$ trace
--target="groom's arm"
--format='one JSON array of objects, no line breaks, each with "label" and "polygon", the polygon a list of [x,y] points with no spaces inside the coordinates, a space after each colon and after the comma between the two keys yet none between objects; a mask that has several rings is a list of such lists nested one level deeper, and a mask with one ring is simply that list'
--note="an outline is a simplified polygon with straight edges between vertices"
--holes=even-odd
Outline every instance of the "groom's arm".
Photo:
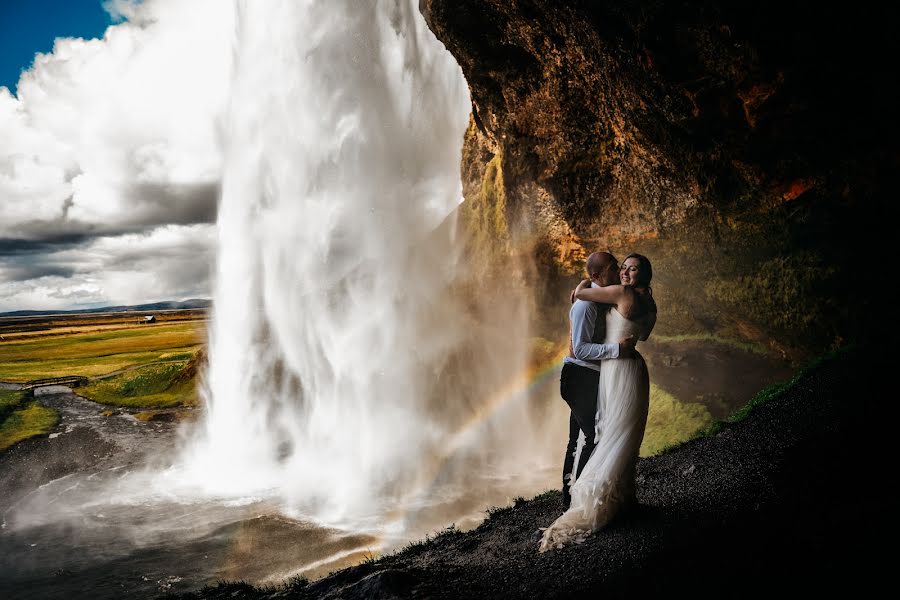
[{"label": "groom's arm", "polygon": [[573,356],[581,360],[592,361],[620,358],[620,344],[612,344],[592,343],[592,338],[598,314],[596,304],[589,302],[582,302],[572,310],[572,332],[571,343]]}]

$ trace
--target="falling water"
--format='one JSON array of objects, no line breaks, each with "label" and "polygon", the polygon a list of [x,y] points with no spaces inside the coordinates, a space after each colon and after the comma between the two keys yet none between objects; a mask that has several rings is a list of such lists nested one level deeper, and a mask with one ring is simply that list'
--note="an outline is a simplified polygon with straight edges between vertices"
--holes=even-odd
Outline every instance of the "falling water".
[{"label": "falling water", "polygon": [[224,129],[227,151],[218,225],[218,265],[210,339],[206,422],[185,456],[184,480],[215,496],[278,496],[295,513],[324,524],[361,528],[391,525],[432,504],[452,505],[494,476],[529,480],[541,445],[526,413],[523,394],[510,394],[509,383],[524,370],[527,348],[523,313],[512,289],[509,302],[490,315],[460,284],[467,277],[454,210],[461,201],[460,155],[470,108],[466,83],[456,61],[428,29],[413,0],[287,2],[245,2],[239,6],[235,75]]},{"label": "falling water", "polygon": [[[456,210],[461,201],[460,156],[469,109],[466,84],[458,65],[425,25],[414,0],[249,0],[238,4],[233,76],[227,113],[220,126],[226,155],[218,222],[218,266],[204,390],[207,410],[184,444],[176,445],[172,428],[141,423],[128,414],[105,418],[93,403],[68,393],[50,399],[63,414],[65,430],[46,443],[85,452],[89,462],[30,490],[26,485],[0,507],[0,597],[72,597],[87,590],[96,598],[191,589],[223,578],[273,582],[298,572],[315,577],[454,523],[464,528],[480,521],[486,508],[556,486],[566,418],[560,401],[545,403],[525,389],[528,357],[527,305],[511,274],[489,281],[468,266],[472,255]],[[13,482],[20,470],[30,482],[30,465],[6,463]]]}]

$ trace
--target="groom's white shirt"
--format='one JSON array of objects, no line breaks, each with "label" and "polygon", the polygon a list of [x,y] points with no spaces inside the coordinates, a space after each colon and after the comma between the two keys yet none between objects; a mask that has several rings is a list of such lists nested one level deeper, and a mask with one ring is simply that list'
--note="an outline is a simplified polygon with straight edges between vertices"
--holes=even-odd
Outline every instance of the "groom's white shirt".
[{"label": "groom's white shirt", "polygon": [[[578,300],[576,299],[570,310],[571,338],[573,352],[575,356],[565,356],[564,361],[600,371],[600,366],[592,361],[619,358],[619,344],[595,343],[595,333],[601,305],[594,302]],[[596,284],[592,283],[592,287],[596,287]],[[601,339],[605,336],[597,335]]]}]

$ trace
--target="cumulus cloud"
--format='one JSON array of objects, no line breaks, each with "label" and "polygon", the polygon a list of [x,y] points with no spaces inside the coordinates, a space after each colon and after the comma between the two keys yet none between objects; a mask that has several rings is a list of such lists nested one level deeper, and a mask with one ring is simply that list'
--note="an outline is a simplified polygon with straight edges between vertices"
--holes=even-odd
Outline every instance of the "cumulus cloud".
[{"label": "cumulus cloud", "polygon": [[109,304],[128,304],[208,296],[216,227],[207,223],[187,226],[171,225],[160,227],[148,232],[96,238],[77,244],[61,244],[57,247],[39,246],[33,251],[21,248],[15,253],[8,253],[0,264],[0,313],[24,308],[50,310]]},{"label": "cumulus cloud", "polygon": [[[30,308],[52,304],[54,309],[81,303],[143,301],[133,290],[149,291],[151,274],[159,289],[155,299],[198,291],[194,283],[199,272],[208,272],[212,243],[206,233],[200,237],[206,245],[200,252],[191,237],[183,233],[214,222],[223,162],[218,123],[227,102],[235,22],[231,3],[214,0],[147,0],[143,2],[113,0],[104,4],[109,12],[125,21],[108,28],[102,40],[57,39],[50,54],[37,54],[32,68],[21,75],[17,96],[0,86],[0,283],[4,283],[3,307]],[[143,239],[140,254],[167,251],[166,257],[143,264],[133,256],[124,263],[150,267],[150,272],[132,275],[119,271],[115,252],[124,251],[137,239]],[[146,246],[147,240],[176,238],[185,244],[180,251],[170,243]],[[93,257],[76,267],[66,252]],[[162,273],[160,264],[191,274]],[[116,273],[121,285],[113,283],[109,274]],[[184,260],[174,256],[185,251]]]}]

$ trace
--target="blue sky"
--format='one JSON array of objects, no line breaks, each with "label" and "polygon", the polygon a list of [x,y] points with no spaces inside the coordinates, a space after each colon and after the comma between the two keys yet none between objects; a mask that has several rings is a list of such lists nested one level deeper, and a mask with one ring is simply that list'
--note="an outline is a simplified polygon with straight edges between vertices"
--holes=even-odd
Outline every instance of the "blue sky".
[{"label": "blue sky", "polygon": [[[50,310],[209,296],[211,267],[215,254],[215,223],[222,164],[221,140],[216,125],[228,97],[234,24],[231,3],[211,0],[0,0],[0,173],[0,312],[23,309]],[[34,72],[26,92],[16,89],[22,70]],[[32,67],[36,52],[49,55],[38,67]],[[72,40],[102,38],[91,45]],[[7,88],[23,96],[13,99],[6,94]]]},{"label": "blue sky", "polygon": [[102,36],[105,30],[112,22],[110,15],[104,10],[102,0],[0,0],[0,86],[6,86],[14,93],[21,71],[29,68],[37,52],[47,53],[52,49],[55,37],[80,37],[88,39]]}]

